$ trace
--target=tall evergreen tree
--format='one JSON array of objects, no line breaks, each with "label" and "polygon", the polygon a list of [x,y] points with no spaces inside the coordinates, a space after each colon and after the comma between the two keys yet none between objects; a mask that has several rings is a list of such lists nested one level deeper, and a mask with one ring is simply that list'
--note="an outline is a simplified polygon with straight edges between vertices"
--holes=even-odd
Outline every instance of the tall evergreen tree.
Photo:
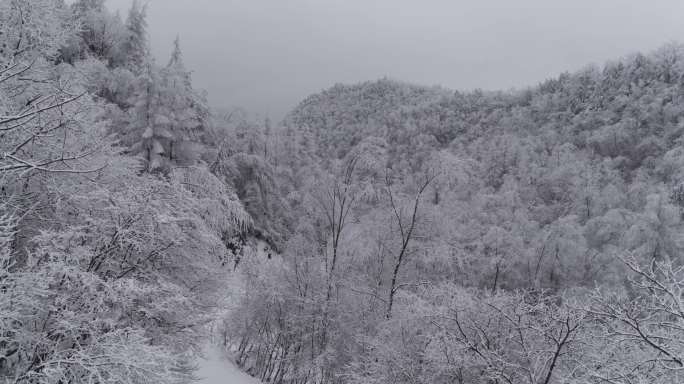
[{"label": "tall evergreen tree", "polygon": [[144,3],[142,6],[138,0],[134,0],[127,17],[126,22],[127,37],[123,47],[123,51],[127,58],[127,65],[129,69],[136,73],[141,73],[144,69],[145,63],[149,55],[149,46],[147,32],[147,22],[146,18],[147,12],[147,7]]},{"label": "tall evergreen tree", "polygon": [[124,143],[135,147],[144,154],[148,170],[153,170],[167,166],[170,162],[185,163],[194,161],[194,149],[201,140],[210,114],[205,97],[193,89],[190,73],[183,63],[179,40],[176,39],[169,63],[160,69],[147,59],[144,72],[139,75],[139,90],[135,92],[128,131],[125,135]]}]

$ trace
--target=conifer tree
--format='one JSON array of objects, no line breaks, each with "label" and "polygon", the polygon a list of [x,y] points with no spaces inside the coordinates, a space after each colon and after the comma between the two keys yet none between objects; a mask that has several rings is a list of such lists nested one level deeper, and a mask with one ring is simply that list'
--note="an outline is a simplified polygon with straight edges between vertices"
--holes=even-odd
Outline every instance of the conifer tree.
[{"label": "conifer tree", "polygon": [[140,73],[144,70],[147,59],[149,55],[149,49],[147,31],[147,19],[146,21],[147,8],[145,4],[141,5],[138,0],[134,0],[127,17],[126,22],[126,27],[127,37],[122,49],[127,59],[127,65],[130,70],[136,73]]},{"label": "conifer tree", "polygon": [[193,89],[190,73],[184,66],[179,42],[176,38],[173,52],[168,64],[160,69],[147,59],[144,72],[139,75],[139,90],[134,93],[128,131],[124,135],[123,142],[133,148],[133,152],[143,153],[147,170],[151,171],[166,167],[172,163],[192,163],[197,155],[197,145],[201,140],[210,115],[204,96]]}]

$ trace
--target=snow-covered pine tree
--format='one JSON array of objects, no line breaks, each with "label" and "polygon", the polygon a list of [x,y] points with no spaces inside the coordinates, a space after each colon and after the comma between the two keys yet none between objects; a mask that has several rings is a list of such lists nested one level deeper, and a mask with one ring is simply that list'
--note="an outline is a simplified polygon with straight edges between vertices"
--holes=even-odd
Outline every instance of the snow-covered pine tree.
[{"label": "snow-covered pine tree", "polygon": [[145,71],[139,75],[139,91],[134,93],[128,132],[124,133],[123,142],[133,147],[135,152],[143,152],[147,170],[151,171],[164,168],[172,163],[193,164],[198,154],[198,148],[210,115],[205,96],[193,89],[190,73],[184,66],[178,39],[177,38],[169,64],[159,69],[151,60],[147,60]]},{"label": "snow-covered pine tree", "polygon": [[127,37],[123,45],[123,52],[127,58],[126,63],[127,67],[134,73],[140,73],[144,71],[149,57],[149,45],[147,33],[147,19],[146,21],[147,7],[143,3],[142,6],[138,0],[134,0],[127,17],[125,25],[126,27]]},{"label": "snow-covered pine tree", "polygon": [[160,123],[165,124],[167,129],[172,133],[173,139],[169,144],[169,158],[176,161],[185,162],[193,160],[193,144],[201,141],[208,123],[210,114],[205,95],[193,89],[191,76],[191,72],[187,70],[183,61],[183,56],[180,46],[180,40],[177,36],[174,42],[174,47],[168,65],[160,71],[162,83],[160,94],[162,100],[160,114],[165,117]]}]

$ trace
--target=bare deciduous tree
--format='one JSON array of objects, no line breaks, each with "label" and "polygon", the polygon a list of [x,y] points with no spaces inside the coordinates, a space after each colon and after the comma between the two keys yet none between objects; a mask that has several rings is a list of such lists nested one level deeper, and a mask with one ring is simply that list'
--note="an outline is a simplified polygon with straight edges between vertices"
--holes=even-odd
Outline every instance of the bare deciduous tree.
[{"label": "bare deciduous tree", "polygon": [[415,234],[414,232],[418,221],[419,209],[420,202],[422,195],[431,182],[437,177],[437,174],[426,174],[424,178],[419,185],[411,206],[407,213],[405,208],[401,207],[396,199],[392,190],[392,181],[388,171],[385,178],[385,187],[389,197],[390,204],[401,238],[398,253],[394,260],[387,302],[386,318],[390,320],[392,313],[392,308],[396,292],[401,286],[398,282],[398,277],[402,266],[409,252],[409,245]]}]

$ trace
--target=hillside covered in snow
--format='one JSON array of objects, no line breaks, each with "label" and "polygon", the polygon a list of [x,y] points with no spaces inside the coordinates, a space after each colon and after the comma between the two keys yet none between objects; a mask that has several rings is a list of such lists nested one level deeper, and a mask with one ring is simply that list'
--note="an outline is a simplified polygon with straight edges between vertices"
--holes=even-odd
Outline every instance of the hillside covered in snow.
[{"label": "hillside covered in snow", "polygon": [[385,79],[332,87],[303,99],[281,122],[253,118],[237,110],[217,115],[209,106],[205,92],[195,89],[179,37],[163,62],[152,58],[145,5],[135,2],[125,16],[108,10],[104,0],[0,0],[0,384],[180,384],[198,381],[204,384],[495,384],[671,384],[684,382],[684,47],[674,44],[557,76],[524,89],[501,92],[457,91]]}]

